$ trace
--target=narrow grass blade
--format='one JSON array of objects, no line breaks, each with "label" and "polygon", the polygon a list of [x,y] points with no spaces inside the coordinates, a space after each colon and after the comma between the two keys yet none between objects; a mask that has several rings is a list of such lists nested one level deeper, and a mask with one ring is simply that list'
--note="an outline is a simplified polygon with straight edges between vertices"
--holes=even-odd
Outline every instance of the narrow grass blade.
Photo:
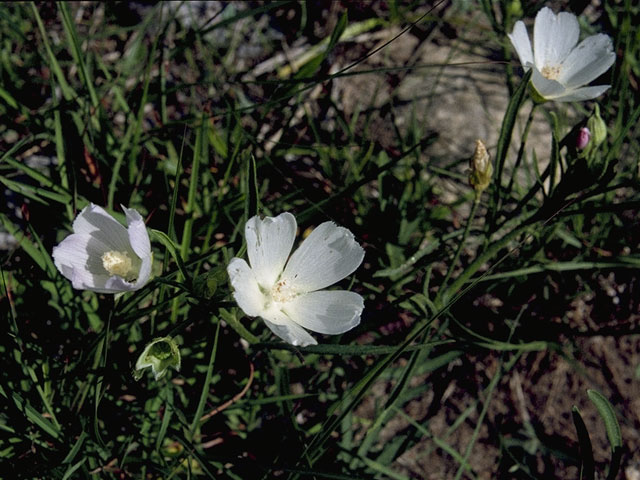
[{"label": "narrow grass blade", "polygon": [[45,48],[51,70],[53,71],[62,93],[66,100],[71,100],[76,96],[73,90],[69,85],[63,72],[51,47],[46,30],[38,11],[38,8],[34,2],[31,2],[32,11],[42,38],[42,42]]},{"label": "narrow grass blade", "polygon": [[[90,96],[92,106],[99,109],[99,100],[94,87],[94,82],[89,73],[86,67],[84,59],[85,55],[81,49],[74,23],[70,15],[67,2],[61,2],[57,4],[63,21],[63,26],[71,47],[70,49],[76,65],[78,65],[80,77]],[[99,123],[96,121],[96,126],[99,131]]]},{"label": "narrow grass blade", "polygon": [[615,478],[619,470],[622,452],[622,437],[620,427],[615,414],[613,407],[604,395],[590,388],[587,392],[588,397],[595,406],[604,422],[607,435],[612,451],[612,458],[607,479],[611,480]]},{"label": "narrow grass blade", "polygon": [[580,450],[581,463],[580,468],[580,480],[594,480],[595,474],[595,465],[592,446],[588,432],[578,408],[575,405],[572,409],[572,413],[574,424],[576,428]]},{"label": "narrow grass blade", "polygon": [[189,431],[189,441],[194,441],[195,436],[200,426],[200,420],[203,415],[206,402],[209,395],[211,380],[212,382],[213,369],[216,357],[221,322],[218,322],[209,360],[206,376],[204,380],[199,401]]},{"label": "narrow grass blade", "polygon": [[[496,166],[493,180],[494,192],[491,218],[495,218],[502,202],[502,177],[505,163],[514,128],[519,110],[526,98],[526,93],[532,72],[531,68],[522,79],[520,84],[512,96],[506,110],[497,144],[495,159]],[[513,172],[514,176],[517,173]]]}]

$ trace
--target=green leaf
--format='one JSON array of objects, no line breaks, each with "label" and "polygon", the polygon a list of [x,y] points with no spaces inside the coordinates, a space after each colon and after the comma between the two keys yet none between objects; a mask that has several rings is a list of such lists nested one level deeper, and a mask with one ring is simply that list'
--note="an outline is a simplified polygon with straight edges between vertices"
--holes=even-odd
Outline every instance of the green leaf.
[{"label": "green leaf", "polygon": [[76,97],[75,93],[68,83],[65,75],[57,60],[57,58],[52,49],[48,38],[47,31],[41,18],[38,11],[38,7],[35,2],[31,2],[32,11],[42,38],[42,42],[46,50],[50,68],[53,72],[63,95],[66,100],[71,100]]},{"label": "green leaf", "polygon": [[226,284],[228,277],[225,266],[220,266],[197,276],[193,281],[193,289],[195,294],[200,297],[209,300],[213,297],[219,285]]},{"label": "green leaf", "polygon": [[12,395],[13,400],[17,407],[25,414],[28,419],[39,427],[45,432],[54,438],[58,438],[60,434],[59,428],[43,416],[33,407],[29,403],[24,401],[21,396],[14,392]]},{"label": "green leaf", "polygon": [[[343,35],[347,26],[347,13],[345,12],[340,18],[335,27],[330,38],[329,39],[325,50],[317,55],[311,56],[308,60],[298,71],[293,78],[305,79],[313,76],[327,56],[335,46]],[[312,47],[309,53],[317,50]]]},{"label": "green leaf", "polygon": [[81,80],[87,89],[89,93],[93,107],[96,108],[100,106],[98,96],[95,91],[94,84],[95,83],[86,67],[84,60],[86,56],[82,49],[78,40],[76,29],[67,5],[65,2],[59,2],[58,6],[63,22],[63,26],[71,48],[70,49],[75,63],[78,67]]},{"label": "green leaf", "polygon": [[67,470],[62,478],[62,480],[66,480],[70,478],[76,470],[82,466],[88,458],[89,457],[84,457],[74,465],[70,466]]},{"label": "green leaf", "polygon": [[0,98],[1,98],[10,106],[15,109],[18,109],[18,104],[17,102],[11,95],[8,91],[1,87],[0,88]]},{"label": "green leaf", "polygon": [[588,432],[578,408],[575,405],[572,409],[572,414],[578,437],[581,458],[580,473],[580,480],[593,480],[595,475],[595,464],[594,462],[592,446]]},{"label": "green leaf", "polygon": [[607,435],[612,451],[612,458],[608,475],[606,480],[613,480],[616,476],[619,469],[622,452],[622,437],[620,428],[613,408],[609,401],[602,394],[590,388],[587,392],[588,397],[595,406],[604,422]]},{"label": "green leaf", "polygon": [[622,438],[620,428],[613,408],[608,400],[602,394],[595,390],[589,389],[587,392],[589,398],[596,407],[601,417],[605,423],[605,426],[609,442],[611,446],[612,450],[622,447]]},{"label": "green leaf", "polygon": [[221,323],[218,321],[209,360],[206,376],[203,385],[198,405],[189,430],[189,440],[193,439],[200,426],[201,419],[203,416],[205,406],[209,396],[210,388],[213,376],[213,371],[217,353],[220,329]]},{"label": "green leaf", "polygon": [[157,241],[163,244],[169,251],[172,256],[176,262],[181,273],[186,280],[190,278],[187,271],[183,260],[181,256],[175,243],[170,239],[168,235],[161,231],[153,229],[148,229],[150,236],[152,240]]},{"label": "green leaf", "polygon": [[62,462],[64,464],[71,463],[79,451],[88,435],[84,430],[78,438],[76,442],[72,448]]},{"label": "green leaf", "polygon": [[31,240],[19,229],[12,223],[6,215],[0,213],[0,223],[8,232],[10,234],[17,239],[19,247],[32,258],[32,259],[42,270],[46,271],[47,269],[48,262],[46,258],[40,250],[37,244],[36,244]]},{"label": "green leaf", "polygon": [[494,173],[495,196],[494,194],[493,216],[495,215],[501,202],[501,195],[502,185],[501,180],[505,162],[512,136],[518,112],[525,100],[528,85],[532,72],[531,68],[525,75],[510,100],[503,120],[497,145],[495,158],[496,166]]},{"label": "green leaf", "polygon": [[252,154],[248,154],[247,173],[247,183],[246,210],[246,218],[248,219],[258,214],[260,206],[259,184],[258,184],[256,160]]}]

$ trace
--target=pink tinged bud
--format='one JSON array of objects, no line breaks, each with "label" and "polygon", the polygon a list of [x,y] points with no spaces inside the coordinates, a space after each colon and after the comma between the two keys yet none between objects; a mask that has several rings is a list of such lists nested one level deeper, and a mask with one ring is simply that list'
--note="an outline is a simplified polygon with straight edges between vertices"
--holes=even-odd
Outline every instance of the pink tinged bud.
[{"label": "pink tinged bud", "polygon": [[591,134],[590,130],[586,127],[582,127],[579,132],[578,135],[576,143],[576,148],[579,150],[583,150],[588,144],[591,138]]}]

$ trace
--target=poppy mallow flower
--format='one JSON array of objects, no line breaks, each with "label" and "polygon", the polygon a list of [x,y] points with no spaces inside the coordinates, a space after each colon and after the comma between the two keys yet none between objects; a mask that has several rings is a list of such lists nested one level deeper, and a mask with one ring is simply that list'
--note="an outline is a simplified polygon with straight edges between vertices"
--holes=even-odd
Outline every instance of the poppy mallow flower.
[{"label": "poppy mallow flower", "polygon": [[101,293],[117,293],[138,290],[147,283],[151,275],[152,255],[148,233],[142,217],[136,210],[123,207],[128,225],[126,229],[101,207],[91,204],[81,211],[73,222],[73,232],[52,250],[54,262],[61,274],[71,281],[74,288],[83,290],[90,290]]},{"label": "poppy mallow flower", "polygon": [[616,59],[611,38],[604,34],[589,36],[578,44],[580,31],[578,21],[575,15],[565,12],[555,15],[551,9],[544,7],[536,15],[533,37],[533,50],[525,25],[522,21],[516,22],[514,29],[508,36],[518,55],[521,63],[525,70],[533,69],[531,81],[536,93],[544,100],[551,100],[563,102],[588,100],[597,97],[606,91],[611,85],[586,86],[610,68]]},{"label": "poppy mallow flower", "polygon": [[245,226],[245,233],[249,263],[239,258],[233,258],[227,268],[236,302],[246,315],[261,318],[274,333],[287,342],[299,346],[312,345],[318,343],[305,329],[324,334],[341,334],[353,328],[359,324],[364,305],[362,296],[351,291],[323,289],[345,278],[356,270],[363,260],[364,252],[350,231],[331,222],[324,222],[314,229],[290,257],[297,227],[295,217],[290,213],[283,213],[278,216],[260,219],[257,215],[248,220]]}]

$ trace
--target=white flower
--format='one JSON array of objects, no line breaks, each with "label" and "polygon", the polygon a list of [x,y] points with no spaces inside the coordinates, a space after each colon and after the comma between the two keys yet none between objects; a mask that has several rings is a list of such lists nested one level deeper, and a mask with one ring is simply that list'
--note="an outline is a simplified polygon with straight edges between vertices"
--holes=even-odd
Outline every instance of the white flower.
[{"label": "white flower", "polygon": [[124,227],[103,209],[97,205],[91,204],[82,210],[73,223],[73,233],[67,237],[53,249],[53,257],[55,265],[62,274],[71,281],[74,288],[91,290],[102,293],[114,293],[137,290],[147,283],[151,275],[152,255],[148,233],[143,220],[139,213],[133,209],[122,207],[126,215],[128,227]]},{"label": "white flower", "polygon": [[245,224],[245,234],[250,267],[244,259],[233,258],[227,268],[236,301],[247,316],[260,316],[273,332],[287,342],[301,346],[316,344],[314,339],[304,328],[324,334],[339,334],[347,331],[359,324],[364,305],[362,296],[348,291],[321,290],[348,276],[358,268],[364,258],[364,251],[356,241],[350,231],[331,222],[322,223],[309,235],[289,258],[296,234],[296,220],[291,213],[283,213],[276,217],[253,217]]},{"label": "white flower", "polygon": [[579,34],[579,24],[575,15],[565,12],[560,13],[556,16],[549,8],[545,7],[538,12],[534,25],[534,41],[533,50],[523,21],[516,22],[513,32],[508,36],[518,55],[521,63],[526,70],[533,68],[531,80],[536,91],[543,99],[566,102],[592,99],[604,93],[611,85],[585,86],[609,69],[616,59],[611,38],[604,34],[589,36],[578,44]]}]

